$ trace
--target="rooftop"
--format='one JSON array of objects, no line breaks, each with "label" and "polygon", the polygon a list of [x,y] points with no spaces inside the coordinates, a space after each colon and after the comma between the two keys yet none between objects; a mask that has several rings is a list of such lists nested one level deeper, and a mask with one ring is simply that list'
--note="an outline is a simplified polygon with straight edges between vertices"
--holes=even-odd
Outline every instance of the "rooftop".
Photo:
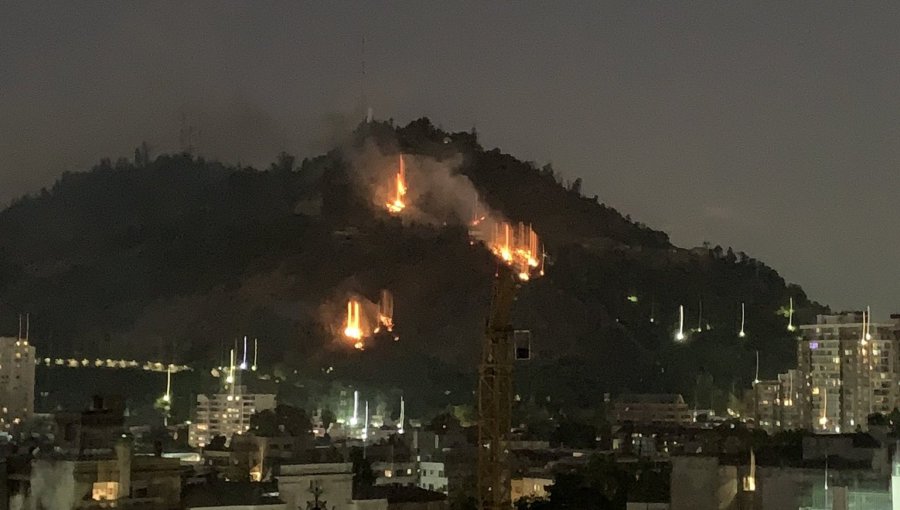
[{"label": "rooftop", "polygon": [[184,508],[197,508],[227,506],[266,505],[284,504],[281,500],[272,494],[277,494],[277,484],[267,482],[231,482],[215,481],[207,484],[197,485],[190,485],[184,488],[182,503]]},{"label": "rooftop", "polygon": [[383,486],[377,486],[361,488],[355,496],[355,499],[386,499],[389,504],[396,503],[428,502],[433,501],[441,501],[446,500],[446,495],[441,493],[424,489],[417,487],[394,485],[385,485]]},{"label": "rooftop", "polygon": [[633,403],[656,404],[683,404],[684,402],[682,395],[678,394],[622,394],[616,399],[616,403]]}]

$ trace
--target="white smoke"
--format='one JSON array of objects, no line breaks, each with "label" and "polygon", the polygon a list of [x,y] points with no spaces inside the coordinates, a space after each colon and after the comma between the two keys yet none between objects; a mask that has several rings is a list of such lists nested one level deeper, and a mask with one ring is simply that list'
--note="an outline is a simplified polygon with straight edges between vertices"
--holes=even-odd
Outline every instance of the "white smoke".
[{"label": "white smoke", "polygon": [[[403,154],[408,189],[405,199],[407,207],[398,215],[404,223],[448,224],[468,224],[479,215],[501,219],[502,215],[490,210],[479,198],[476,188],[469,179],[457,171],[464,161],[462,153],[442,159],[416,154]],[[370,197],[371,204],[375,210],[386,210],[386,205],[393,200],[396,179],[401,153],[395,150],[385,154],[375,143],[368,142],[361,149],[350,151],[350,161],[357,181],[363,188],[362,192]]]}]

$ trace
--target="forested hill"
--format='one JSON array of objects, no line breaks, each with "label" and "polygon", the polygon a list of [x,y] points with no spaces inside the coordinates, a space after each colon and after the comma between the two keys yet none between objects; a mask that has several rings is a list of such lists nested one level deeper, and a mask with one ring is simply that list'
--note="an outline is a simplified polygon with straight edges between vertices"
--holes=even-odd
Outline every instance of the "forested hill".
[{"label": "forested hill", "polygon": [[[469,244],[465,218],[403,222],[373,204],[365,180],[367,170],[352,154],[372,146],[385,155],[401,153],[452,164],[454,171],[465,176],[485,203],[511,220],[531,223],[543,239],[548,255],[547,275],[522,287],[515,307],[515,326],[532,330],[536,358],[518,369],[517,383],[527,397],[584,406],[595,402],[607,391],[676,391],[720,403],[725,394],[713,388],[741,387],[753,377],[754,351],[760,349],[764,376],[791,365],[796,350],[782,313],[792,296],[796,322],[809,320],[823,308],[809,301],[800,287],[786,284],[776,271],[745,254],[709,247],[688,250],[672,246],[666,234],[638,224],[593,197],[581,196],[579,179],[565,184],[549,165],[541,168],[495,149],[485,151],[472,133],[445,133],[423,118],[401,128],[385,123],[362,124],[343,148],[299,162],[284,154],[266,170],[225,165],[184,154],[153,156],[138,148],[134,160],[103,161],[87,173],[65,173],[51,189],[18,200],[0,214],[0,317],[1,333],[14,333],[16,313],[30,311],[38,354],[160,358],[211,365],[220,361],[226,346],[242,334],[260,338],[262,364],[285,372],[294,368],[317,374],[326,364],[345,377],[411,387],[425,395],[446,386],[451,399],[469,400],[475,365],[495,261],[482,246]],[[334,341],[331,328],[350,291],[375,299],[382,287],[393,291],[399,342],[381,342],[360,353]],[[701,327],[683,346],[672,343],[679,305],[685,305],[686,329]],[[742,301],[746,306],[747,339],[737,339]],[[420,195],[424,209],[443,197]]]}]

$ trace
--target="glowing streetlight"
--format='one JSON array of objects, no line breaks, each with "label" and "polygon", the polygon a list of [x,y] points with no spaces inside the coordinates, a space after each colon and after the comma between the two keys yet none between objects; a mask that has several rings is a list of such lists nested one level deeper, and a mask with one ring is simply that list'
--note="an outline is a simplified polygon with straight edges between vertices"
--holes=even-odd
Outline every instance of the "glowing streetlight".
[{"label": "glowing streetlight", "polygon": [[759,383],[760,382],[759,377],[759,352],[758,350],[755,352],[756,356],[756,368],[754,381],[754,385]]},{"label": "glowing streetlight", "polygon": [[171,368],[167,368],[167,380],[166,391],[163,397],[163,401],[168,403],[171,399]]},{"label": "glowing streetlight", "polygon": [[789,320],[787,328],[787,331],[792,332],[796,330],[796,327],[793,325],[792,320],[794,310],[793,309],[793,299],[791,296],[789,299],[789,303],[788,316]]},{"label": "glowing streetlight", "polygon": [[247,336],[243,336],[243,355],[242,360],[239,366],[240,370],[247,370],[248,366],[247,359],[248,351]]},{"label": "glowing streetlight", "polygon": [[872,340],[872,335],[870,334],[871,314],[871,310],[869,306],[867,306],[867,310],[864,317],[864,321],[865,339],[869,341]]},{"label": "glowing streetlight", "polygon": [[681,342],[685,340],[684,327],[684,310],[683,305],[679,305],[679,326],[678,331],[675,336],[675,341]]},{"label": "glowing streetlight", "polygon": [[351,427],[356,427],[358,423],[358,389],[354,393],[353,413],[350,419],[350,423]]}]

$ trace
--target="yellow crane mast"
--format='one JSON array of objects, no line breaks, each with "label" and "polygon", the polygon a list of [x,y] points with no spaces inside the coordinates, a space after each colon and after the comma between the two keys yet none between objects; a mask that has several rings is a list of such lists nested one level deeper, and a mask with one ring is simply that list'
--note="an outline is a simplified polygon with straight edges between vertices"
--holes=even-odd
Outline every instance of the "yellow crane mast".
[{"label": "yellow crane mast", "polygon": [[478,400],[478,473],[477,482],[479,510],[509,510],[512,506],[510,495],[510,475],[508,461],[508,436],[511,426],[513,352],[513,329],[510,323],[510,314],[516,291],[517,281],[512,269],[500,263],[493,285],[491,308],[487,322],[479,371]]}]

